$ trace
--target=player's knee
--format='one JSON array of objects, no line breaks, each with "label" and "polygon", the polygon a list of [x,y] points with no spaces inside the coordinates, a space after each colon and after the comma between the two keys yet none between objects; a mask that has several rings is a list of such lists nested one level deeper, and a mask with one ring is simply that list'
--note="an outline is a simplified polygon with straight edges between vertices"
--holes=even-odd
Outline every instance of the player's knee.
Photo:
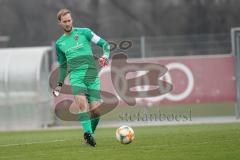
[{"label": "player's knee", "polygon": [[91,113],[91,117],[95,118],[100,116],[100,112],[96,110],[92,110]]}]

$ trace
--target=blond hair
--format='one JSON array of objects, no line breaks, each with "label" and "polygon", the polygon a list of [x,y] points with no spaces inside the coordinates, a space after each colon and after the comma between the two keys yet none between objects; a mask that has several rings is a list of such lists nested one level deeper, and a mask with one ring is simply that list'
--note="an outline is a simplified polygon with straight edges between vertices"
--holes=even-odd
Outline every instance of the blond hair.
[{"label": "blond hair", "polygon": [[61,9],[57,14],[57,18],[60,22],[61,21],[61,17],[66,15],[67,14],[72,14],[70,13],[72,12],[67,9]]}]

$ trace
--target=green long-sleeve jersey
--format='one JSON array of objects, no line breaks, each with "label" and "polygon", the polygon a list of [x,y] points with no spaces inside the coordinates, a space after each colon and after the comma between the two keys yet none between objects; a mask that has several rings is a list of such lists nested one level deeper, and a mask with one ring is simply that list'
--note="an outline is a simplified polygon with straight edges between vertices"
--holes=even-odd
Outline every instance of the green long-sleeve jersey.
[{"label": "green long-sleeve jersey", "polygon": [[59,82],[63,83],[68,71],[70,72],[77,69],[80,70],[88,70],[90,69],[97,70],[93,55],[91,46],[91,42],[95,43],[103,49],[103,56],[108,59],[109,58],[110,50],[110,46],[107,41],[101,38],[88,28],[73,28],[70,34],[66,35],[65,34],[60,37],[56,42],[56,50],[58,59],[59,67],[59,71],[58,82]]}]

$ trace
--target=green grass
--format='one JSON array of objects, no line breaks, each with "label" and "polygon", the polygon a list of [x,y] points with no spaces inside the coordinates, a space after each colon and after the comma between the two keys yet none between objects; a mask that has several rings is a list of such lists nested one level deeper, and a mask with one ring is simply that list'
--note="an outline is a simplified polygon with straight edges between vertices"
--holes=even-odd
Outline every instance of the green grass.
[{"label": "green grass", "polygon": [[0,132],[0,159],[9,160],[41,160],[45,159],[50,160],[103,160],[109,159],[114,160],[124,160],[128,159],[133,160],[176,160],[174,159],[183,160],[211,160],[240,159],[240,123],[234,123],[232,124],[185,125],[173,126],[136,127],[134,129],[136,138],[130,145],[123,145],[118,143],[115,138],[115,132],[116,128],[99,128],[96,135],[97,147],[93,148],[82,144],[82,130],[77,129],[71,130],[54,130],[36,131],[14,132]]}]

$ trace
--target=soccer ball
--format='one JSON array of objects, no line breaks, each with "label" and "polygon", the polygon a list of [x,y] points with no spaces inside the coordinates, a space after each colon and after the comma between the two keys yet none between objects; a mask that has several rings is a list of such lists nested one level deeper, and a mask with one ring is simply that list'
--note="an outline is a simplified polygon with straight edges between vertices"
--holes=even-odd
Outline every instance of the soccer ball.
[{"label": "soccer ball", "polygon": [[134,137],[134,132],[132,128],[128,126],[124,125],[126,126],[123,126],[119,127],[116,131],[116,139],[122,144],[129,144],[133,141]]}]

